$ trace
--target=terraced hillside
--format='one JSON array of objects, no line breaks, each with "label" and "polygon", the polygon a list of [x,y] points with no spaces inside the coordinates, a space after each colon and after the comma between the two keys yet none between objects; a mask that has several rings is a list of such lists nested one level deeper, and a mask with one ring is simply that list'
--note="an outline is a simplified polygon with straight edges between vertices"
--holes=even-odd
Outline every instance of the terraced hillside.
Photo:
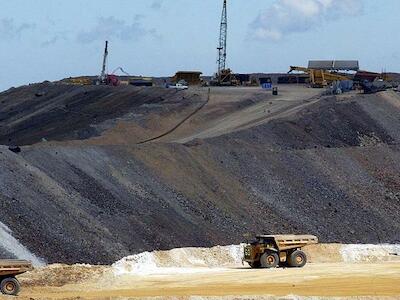
[{"label": "terraced hillside", "polygon": [[[400,242],[400,151],[398,143],[400,138],[400,97],[391,91],[370,96],[353,94],[336,97],[322,97],[316,91],[300,87],[281,87],[280,96],[275,98],[259,89],[211,89],[196,89],[180,92],[158,88],[110,87],[79,87],[43,84],[19,88],[0,94],[0,140],[3,145],[0,150],[0,221],[9,228],[11,236],[28,250],[48,262],[67,262],[110,263],[127,255],[148,250],[236,243],[243,241],[243,233],[315,233],[325,242],[366,243]],[[0,252],[21,257],[21,252],[1,241]],[[21,152],[15,153],[7,149],[10,144],[22,146]]]}]

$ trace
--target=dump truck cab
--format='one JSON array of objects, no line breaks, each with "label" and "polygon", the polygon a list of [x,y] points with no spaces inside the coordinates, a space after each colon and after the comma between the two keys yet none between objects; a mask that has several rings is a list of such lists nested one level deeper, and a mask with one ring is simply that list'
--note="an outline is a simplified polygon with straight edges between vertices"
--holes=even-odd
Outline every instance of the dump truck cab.
[{"label": "dump truck cab", "polygon": [[252,268],[274,268],[278,266],[293,267],[303,267],[307,262],[307,256],[301,249],[305,246],[318,243],[318,237],[311,235],[257,235],[254,241],[244,247],[244,254],[243,261],[247,262]]}]

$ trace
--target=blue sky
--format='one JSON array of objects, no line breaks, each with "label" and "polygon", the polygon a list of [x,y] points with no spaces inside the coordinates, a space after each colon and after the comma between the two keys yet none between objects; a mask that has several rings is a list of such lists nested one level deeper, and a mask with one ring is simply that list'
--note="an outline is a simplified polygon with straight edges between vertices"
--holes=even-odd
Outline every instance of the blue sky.
[{"label": "blue sky", "polygon": [[[104,39],[110,39],[109,71],[122,66],[130,74],[154,76],[171,76],[178,70],[199,70],[206,74],[215,73],[219,22],[223,0],[87,0],[83,1],[73,0],[15,0],[9,1],[1,0],[0,19],[0,64],[2,68],[0,75],[0,91],[18,85],[47,80],[55,80],[71,76],[94,75],[100,72]],[[228,0],[229,31],[228,36],[228,65],[236,72],[287,72],[290,65],[306,65],[309,59],[358,59],[362,68],[374,71],[400,71],[399,35],[400,21],[398,14],[400,10],[400,0]]]}]

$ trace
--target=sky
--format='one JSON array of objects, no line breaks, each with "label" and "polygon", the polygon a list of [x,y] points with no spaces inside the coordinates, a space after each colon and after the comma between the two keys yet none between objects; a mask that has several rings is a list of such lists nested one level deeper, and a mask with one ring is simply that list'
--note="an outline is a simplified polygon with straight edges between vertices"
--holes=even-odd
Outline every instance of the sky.
[{"label": "sky", "polygon": [[[133,75],[158,76],[172,76],[177,70],[198,70],[209,76],[216,71],[218,35],[223,0],[68,0],[0,0],[1,7],[0,14],[0,91],[25,84],[47,80],[58,80],[69,76],[96,75],[100,73],[105,39],[110,41],[108,67],[109,73],[119,67]],[[400,0],[228,0],[228,52],[227,65],[236,73],[277,72],[287,72],[290,65],[306,66],[309,59],[359,59],[361,69],[375,71],[400,71],[400,17]]]}]

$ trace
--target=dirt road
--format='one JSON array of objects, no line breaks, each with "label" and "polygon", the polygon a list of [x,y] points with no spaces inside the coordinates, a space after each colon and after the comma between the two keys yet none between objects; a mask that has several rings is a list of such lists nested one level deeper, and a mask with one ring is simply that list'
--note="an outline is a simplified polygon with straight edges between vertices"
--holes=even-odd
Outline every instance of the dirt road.
[{"label": "dirt road", "polygon": [[236,268],[220,268],[216,269],[204,268],[186,268],[165,270],[158,274],[135,276],[129,275],[117,276],[110,270],[105,271],[101,277],[92,279],[82,283],[68,284],[60,287],[38,286],[29,286],[24,288],[19,299],[92,299],[121,299],[135,297],[178,297],[176,299],[185,299],[192,295],[207,297],[218,297],[236,295],[249,295],[251,300],[265,295],[278,297],[288,295],[330,297],[368,296],[381,297],[395,297],[400,296],[400,262],[388,262],[384,263],[374,263],[356,264],[336,263],[324,264],[320,263],[310,264],[302,269],[253,270],[246,267]]},{"label": "dirt road", "polygon": [[189,121],[162,140],[184,143],[197,138],[207,138],[214,137],[265,123],[273,119],[285,116],[294,113],[299,110],[318,101],[321,91],[317,89],[311,89],[301,86],[280,85],[280,94],[277,96],[272,96],[271,92],[265,91],[259,88],[250,87],[232,88],[212,88],[209,103]]}]

